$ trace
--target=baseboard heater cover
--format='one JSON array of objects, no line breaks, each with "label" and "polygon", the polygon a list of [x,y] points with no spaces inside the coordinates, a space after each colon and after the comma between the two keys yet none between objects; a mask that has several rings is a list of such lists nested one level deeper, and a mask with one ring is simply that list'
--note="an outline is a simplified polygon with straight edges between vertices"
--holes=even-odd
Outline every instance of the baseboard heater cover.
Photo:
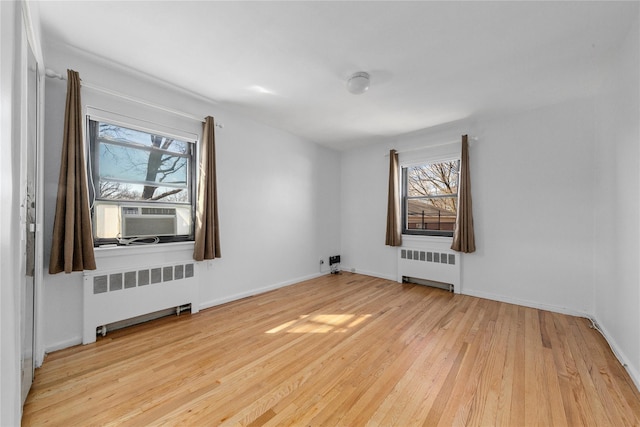
[{"label": "baseboard heater cover", "polygon": [[97,334],[104,336],[109,332],[112,332],[121,329],[158,319],[169,316],[175,315],[179,315],[187,311],[191,311],[191,304],[186,304],[186,305],[175,307],[146,314],[107,324],[97,328]]},{"label": "baseboard heater cover", "polygon": [[449,291],[450,292],[454,292],[454,285],[449,283],[445,283],[431,280],[427,280],[413,277],[403,276],[401,281],[404,283],[411,283],[420,285],[433,287]]},{"label": "baseboard heater cover", "polygon": [[172,308],[178,314],[190,306],[192,314],[199,311],[199,293],[194,262],[188,262],[113,271],[89,271],[84,273],[83,294],[83,344],[95,342],[97,331],[103,334],[107,331],[106,325],[122,322]]},{"label": "baseboard heater cover", "polygon": [[460,292],[460,259],[459,254],[453,251],[436,248],[413,248],[403,247],[398,249],[398,282],[402,282],[409,281],[425,285],[440,287],[458,293]]}]

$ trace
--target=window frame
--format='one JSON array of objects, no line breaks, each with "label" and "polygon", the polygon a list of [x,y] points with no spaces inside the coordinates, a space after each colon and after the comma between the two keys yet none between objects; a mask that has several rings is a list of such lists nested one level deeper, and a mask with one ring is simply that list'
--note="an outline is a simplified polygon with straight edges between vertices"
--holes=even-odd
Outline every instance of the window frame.
[{"label": "window frame", "polygon": [[[400,169],[401,179],[400,183],[401,187],[401,210],[402,220],[401,229],[403,235],[452,238],[455,231],[455,221],[454,224],[454,229],[450,231],[448,230],[412,229],[408,228],[408,201],[411,199],[426,199],[449,198],[458,198],[459,190],[459,175],[460,155],[454,156],[441,157],[430,159],[426,159],[423,161],[412,161],[411,163],[401,164]],[[412,167],[436,164],[450,162],[453,161],[458,161],[458,192],[451,195],[439,195],[428,197],[427,196],[419,197],[414,196],[412,197],[408,196],[408,169]]]},{"label": "window frame", "polygon": [[[169,236],[157,236],[157,243],[191,242],[195,241],[195,228],[197,204],[197,191],[200,139],[200,135],[187,131],[183,131],[163,125],[93,108],[87,108],[85,116],[85,137],[87,153],[87,168],[89,185],[90,209],[94,247],[117,245],[124,246],[130,238],[123,238],[119,236],[115,238],[105,238],[97,236],[96,204],[109,205],[121,207],[132,206],[167,208],[179,207],[181,208],[190,207],[190,225],[188,234],[177,234]],[[187,157],[187,187],[189,202],[170,202],[146,200],[120,200],[99,198],[97,194],[100,179],[97,166],[99,163],[99,142],[94,141],[90,133],[90,121],[105,123],[155,135],[174,138],[189,144],[191,154]],[[153,149],[144,148],[145,152]],[[132,147],[136,148],[132,143]]]}]

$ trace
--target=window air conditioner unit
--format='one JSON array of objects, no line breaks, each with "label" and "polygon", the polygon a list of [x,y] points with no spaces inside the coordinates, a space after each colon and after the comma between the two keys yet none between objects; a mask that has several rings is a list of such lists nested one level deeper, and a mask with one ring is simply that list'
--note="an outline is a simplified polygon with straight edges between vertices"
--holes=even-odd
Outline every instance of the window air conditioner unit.
[{"label": "window air conditioner unit", "polygon": [[121,238],[138,237],[172,236],[176,235],[176,209],[169,207],[121,206]]}]

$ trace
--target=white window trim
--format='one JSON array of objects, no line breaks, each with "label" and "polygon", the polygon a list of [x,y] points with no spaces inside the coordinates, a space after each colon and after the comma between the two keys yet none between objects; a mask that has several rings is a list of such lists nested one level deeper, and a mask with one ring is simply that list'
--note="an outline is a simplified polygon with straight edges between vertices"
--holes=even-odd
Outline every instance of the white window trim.
[{"label": "white window trim", "polygon": [[131,245],[127,246],[105,245],[93,248],[97,259],[104,259],[114,257],[120,257],[124,254],[129,255],[144,254],[144,255],[168,253],[173,253],[179,251],[193,251],[194,247],[194,241],[186,241],[184,242],[170,242],[161,244],[149,245]]},{"label": "white window trim", "polygon": [[461,141],[454,141],[405,151],[399,150],[399,170],[406,167],[417,166],[432,163],[436,163],[454,160],[459,160],[461,156]]},{"label": "white window trim", "polygon": [[[398,178],[401,185],[405,185],[402,178],[402,172],[404,168],[434,163],[438,163],[457,160],[461,160],[461,141],[452,141],[416,149],[399,152],[399,164],[398,173],[400,174]],[[402,233],[403,246],[405,242],[427,243],[431,242],[437,244],[453,241],[453,236],[447,236],[421,235]],[[402,228],[404,231],[404,218],[402,218],[403,223]],[[402,198],[401,205],[404,205],[404,198]]]},{"label": "white window trim", "polygon": [[[193,166],[192,170],[194,187],[192,196],[192,201],[190,205],[194,215],[197,210],[197,184],[199,179],[200,167],[199,143],[200,135],[160,124],[152,121],[148,121],[109,111],[94,107],[88,106],[86,108],[85,120],[83,120],[83,132],[85,136],[85,140],[86,158],[88,159],[90,166],[87,170],[87,177],[90,182],[90,186],[93,186],[93,158],[86,128],[88,120],[100,122],[104,122],[153,134],[159,134],[193,144]],[[145,248],[172,245],[189,244],[193,247],[194,240],[189,240],[184,242],[164,242],[157,244],[133,245],[134,246],[120,245],[114,246],[109,243],[102,245],[95,246],[93,250],[113,250],[120,251],[124,248],[130,248],[134,247]],[[91,204],[92,210],[96,200],[92,200]],[[195,228],[195,218],[192,225]],[[92,221],[96,220],[92,215]],[[96,239],[95,231],[92,231]]]},{"label": "white window trim", "polygon": [[406,234],[402,234],[402,246],[414,247],[418,244],[430,245],[431,246],[443,244],[451,245],[453,241],[453,237],[447,236],[438,236],[422,235]]},{"label": "white window trim", "polygon": [[200,136],[191,132],[166,126],[158,123],[144,120],[88,106],[86,110],[86,114],[92,121],[104,122],[153,134],[159,134],[181,140],[190,143],[197,144]]}]

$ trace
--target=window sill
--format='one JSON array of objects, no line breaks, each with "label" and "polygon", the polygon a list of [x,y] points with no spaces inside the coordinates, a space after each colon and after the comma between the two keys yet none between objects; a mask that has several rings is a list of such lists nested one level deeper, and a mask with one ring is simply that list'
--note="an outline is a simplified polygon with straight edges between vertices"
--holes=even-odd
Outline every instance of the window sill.
[{"label": "window sill", "polygon": [[443,236],[435,236],[413,235],[403,234],[402,237],[403,247],[405,242],[408,243],[412,243],[429,244],[429,243],[442,245],[446,244],[451,245],[453,241],[453,237]]},{"label": "window sill", "polygon": [[94,252],[97,259],[103,259],[113,257],[118,257],[140,255],[146,255],[161,254],[175,252],[185,252],[189,251],[193,252],[194,246],[194,241],[189,241],[187,242],[161,243],[162,244],[142,245],[120,246],[100,247],[94,248]]}]

